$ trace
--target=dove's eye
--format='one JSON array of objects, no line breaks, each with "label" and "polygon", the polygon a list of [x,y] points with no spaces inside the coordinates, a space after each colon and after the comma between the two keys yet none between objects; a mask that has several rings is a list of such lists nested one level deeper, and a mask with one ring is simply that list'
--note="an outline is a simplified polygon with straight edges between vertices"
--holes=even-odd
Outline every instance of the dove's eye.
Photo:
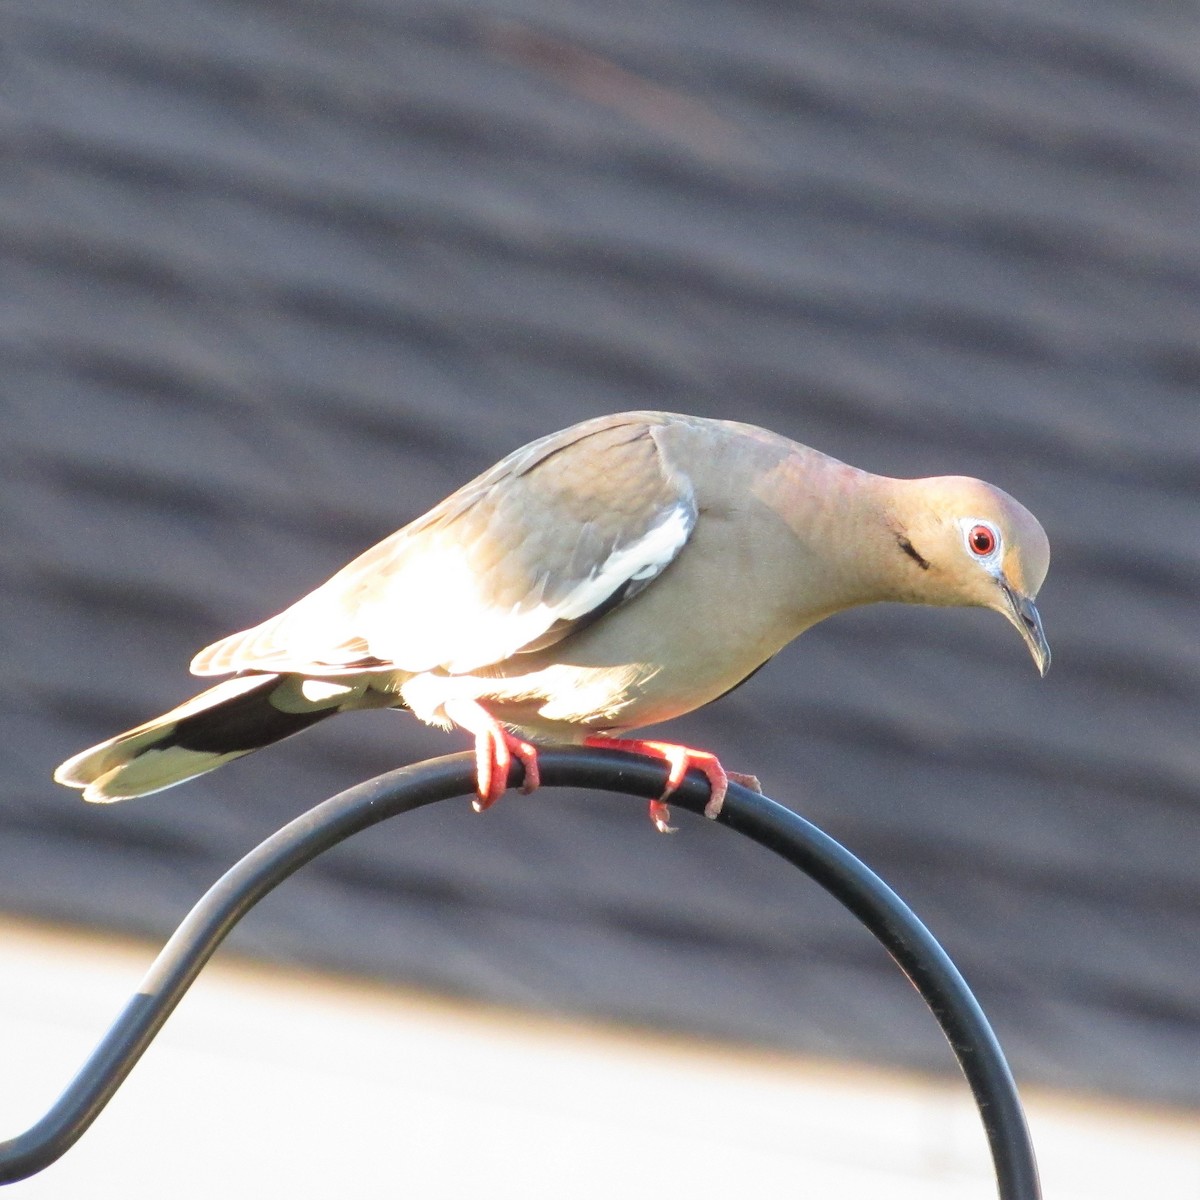
[{"label": "dove's eye", "polygon": [[987,557],[995,551],[999,539],[996,530],[988,524],[980,523],[971,527],[967,535],[967,544],[972,553],[980,557]]}]

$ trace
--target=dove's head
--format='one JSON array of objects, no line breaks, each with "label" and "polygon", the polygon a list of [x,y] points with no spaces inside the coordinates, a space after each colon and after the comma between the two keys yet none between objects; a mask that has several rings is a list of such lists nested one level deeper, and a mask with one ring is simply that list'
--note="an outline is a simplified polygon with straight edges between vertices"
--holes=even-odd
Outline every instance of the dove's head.
[{"label": "dove's head", "polygon": [[999,612],[1018,629],[1042,675],[1048,671],[1051,654],[1034,601],[1047,573],[1050,555],[1047,537],[1039,522],[1028,510],[1000,489],[977,479],[955,476],[899,481],[889,520],[900,551],[909,561],[905,573],[912,590],[906,597],[922,603],[986,607]]}]

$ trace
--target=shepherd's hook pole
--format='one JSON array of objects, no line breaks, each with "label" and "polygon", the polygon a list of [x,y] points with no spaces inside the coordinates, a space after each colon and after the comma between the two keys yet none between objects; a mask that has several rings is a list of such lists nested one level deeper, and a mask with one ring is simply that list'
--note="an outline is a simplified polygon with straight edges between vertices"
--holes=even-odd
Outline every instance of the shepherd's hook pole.
[{"label": "shepherd's hook pole", "polygon": [[[0,1144],[0,1183],[14,1182],[39,1172],[64,1154],[86,1130],[129,1073],[201,969],[238,920],[276,886],[315,857],[354,834],[391,817],[445,799],[474,794],[474,756],[466,753],[432,760],[387,773],[334,796],[286,825],[229,869],[198,902],[157,957],[138,990],[78,1074],[47,1113],[26,1132]],[[932,935],[889,887],[843,847],[807,821],[769,799],[732,783],[718,821],[780,855],[822,885],[873,933],[920,992],[944,1032],[972,1089],[990,1143],[1000,1200],[1041,1200],[1036,1164],[1020,1100],[997,1039],[965,981]],[[665,765],[646,758],[607,749],[548,747],[539,752],[542,786],[584,786],[656,799],[665,787]],[[708,798],[708,782],[693,770],[670,803],[700,814]],[[509,783],[520,784],[524,768],[514,762]]]}]

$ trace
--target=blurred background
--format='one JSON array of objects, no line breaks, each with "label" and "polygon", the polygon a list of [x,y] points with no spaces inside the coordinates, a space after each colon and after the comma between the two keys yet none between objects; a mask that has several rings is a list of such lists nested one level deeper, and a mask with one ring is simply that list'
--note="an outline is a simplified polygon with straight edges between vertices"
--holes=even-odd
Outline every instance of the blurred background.
[{"label": "blurred background", "polygon": [[[756,422],[877,473],[981,475],[1019,497],[1046,525],[1055,557],[1040,603],[1055,662],[1041,682],[1015,632],[991,614],[881,607],[836,617],[803,637],[736,694],[670,729],[762,778],[767,793],[816,821],[886,877],[926,920],[973,985],[1024,1085],[1107,1102],[1155,1131],[1200,1128],[1200,744],[1196,732],[1200,571],[1200,11],[1172,0],[563,1],[529,0],[16,0],[8,6],[0,99],[0,349],[0,903],[13,1047],[39,1046],[16,1022],[80,1001],[81,1040],[42,1030],[66,1059],[29,1068],[50,1099],[134,985],[151,952],[219,873],[277,826],[329,794],[389,767],[466,745],[392,712],[351,715],[164,795],[97,809],[49,781],[59,760],[198,691],[186,665],[197,647],[267,617],[523,441],[601,412],[656,407]],[[844,1145],[870,1147],[883,1135],[866,1099],[908,1082],[942,1096],[966,1091],[932,1019],[879,947],[813,885],[729,832],[682,815],[676,837],[654,835],[640,801],[551,792],[507,799],[481,817],[452,802],[376,829],[319,860],[258,908],[231,939],[264,1004],[292,1012],[316,988],[329,1004],[280,1056],[281,1082],[318,1040],[332,1076],[349,1070],[358,988],[403,1025],[406,1011],[484,1012],[498,1042],[533,1023],[723,1049],[770,1072],[858,1063]],[[235,1125],[266,1118],[237,1079],[229,1028],[217,1023],[212,1052],[231,1059],[211,1102]],[[468,1065],[450,1147],[486,1128],[504,1097],[474,1106]],[[340,1125],[306,1150],[334,1165],[365,1150]],[[927,1167],[949,1135],[936,1105],[915,1119]],[[661,1149],[652,1113],[640,1131],[608,1131],[613,1146]],[[195,1135],[185,1109],[163,1135],[184,1153]],[[164,1082],[164,1096],[193,1096],[195,1065]],[[909,1195],[885,1172],[858,1195]],[[1175,1171],[1200,1194],[1200,1150]],[[520,1152],[537,1156],[537,1121],[529,1121]]]}]

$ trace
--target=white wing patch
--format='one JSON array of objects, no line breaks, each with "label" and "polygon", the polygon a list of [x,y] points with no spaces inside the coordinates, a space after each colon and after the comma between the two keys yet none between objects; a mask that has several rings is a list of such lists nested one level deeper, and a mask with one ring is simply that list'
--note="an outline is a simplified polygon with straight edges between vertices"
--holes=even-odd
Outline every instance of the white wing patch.
[{"label": "white wing patch", "polygon": [[677,555],[687,540],[693,524],[693,510],[690,505],[679,503],[670,509],[662,520],[638,540],[614,551],[604,563],[577,586],[562,602],[555,606],[551,623],[557,619],[575,620],[602,604],[625,581],[649,580],[658,575]]},{"label": "white wing patch", "polygon": [[501,610],[487,597],[487,578],[475,575],[461,550],[451,543],[429,548],[421,555],[419,583],[409,575],[403,593],[390,592],[360,614],[358,623],[375,656],[388,659],[404,670],[418,672],[441,667],[452,673],[465,673],[510,657],[549,630],[556,622],[577,620],[601,605],[628,581],[648,581],[664,570],[685,544],[694,522],[694,508],[683,501],[669,509],[661,520],[639,539],[612,552],[609,557],[554,603],[541,599],[553,577],[544,574],[533,591],[519,603]]}]

